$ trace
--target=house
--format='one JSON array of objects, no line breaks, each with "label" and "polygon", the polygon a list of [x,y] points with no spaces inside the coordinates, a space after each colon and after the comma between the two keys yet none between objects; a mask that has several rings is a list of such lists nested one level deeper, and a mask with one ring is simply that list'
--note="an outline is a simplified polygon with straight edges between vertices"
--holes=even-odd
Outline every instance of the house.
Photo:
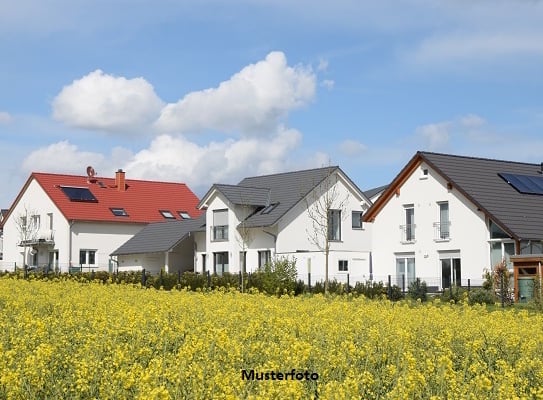
[{"label": "house", "polygon": [[25,265],[42,268],[47,267],[64,272],[76,267],[85,270],[114,270],[116,260],[110,257],[110,253],[133,236],[149,223],[197,218],[202,213],[197,208],[198,198],[185,184],[179,183],[127,179],[124,171],[118,170],[113,178],[96,176],[93,167],[88,167],[86,176],[68,175],[35,172],[30,175],[2,222],[4,237],[4,259],[0,267],[9,270]]},{"label": "house", "polygon": [[364,222],[372,222],[372,260],[377,279],[386,279],[387,275],[391,275],[394,283],[405,287],[417,277],[426,281],[428,285],[442,289],[457,285],[481,285],[483,273],[504,259],[512,271],[513,267],[510,257],[514,255],[530,255],[543,253],[543,212],[543,178],[542,165],[426,152],[417,152],[400,172],[364,216]]},{"label": "house", "polygon": [[[151,257],[160,257],[157,266],[167,259],[163,253],[180,251],[182,240],[188,241],[184,248],[193,250],[184,260],[193,259],[193,270],[202,273],[210,272],[218,274],[256,271],[276,257],[296,258],[299,278],[308,281],[310,273],[312,282],[325,279],[326,258],[323,249],[327,241],[329,245],[329,278],[346,281],[348,274],[354,279],[368,280],[370,265],[371,226],[362,225],[362,215],[371,205],[370,201],[339,167],[321,168],[245,178],[236,185],[214,184],[203,197],[198,206],[204,213],[205,218],[192,225],[187,221],[179,222],[177,227],[161,224],[149,226],[113,253],[119,260],[119,267],[136,268],[150,268],[153,264],[146,261]],[[310,215],[326,199],[330,200],[324,215],[324,230],[316,241],[310,238],[316,234]],[[146,241],[151,245],[142,246]]]},{"label": "house", "polygon": [[3,235],[2,222],[7,214],[8,213],[8,209],[0,209],[0,261],[4,260],[3,259]]}]

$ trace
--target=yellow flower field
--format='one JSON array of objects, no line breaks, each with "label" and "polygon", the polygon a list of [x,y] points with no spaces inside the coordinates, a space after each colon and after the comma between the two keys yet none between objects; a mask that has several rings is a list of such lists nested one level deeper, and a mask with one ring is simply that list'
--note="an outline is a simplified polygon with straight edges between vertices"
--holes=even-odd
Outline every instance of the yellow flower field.
[{"label": "yellow flower field", "polygon": [[434,303],[419,305],[348,297],[326,298],[321,296],[272,298],[263,295],[221,291],[206,293],[146,290],[135,286],[63,281],[27,281],[4,277],[0,284],[0,399],[356,399],[483,399],[543,399],[543,315],[513,310],[488,312],[483,306],[475,307]]}]

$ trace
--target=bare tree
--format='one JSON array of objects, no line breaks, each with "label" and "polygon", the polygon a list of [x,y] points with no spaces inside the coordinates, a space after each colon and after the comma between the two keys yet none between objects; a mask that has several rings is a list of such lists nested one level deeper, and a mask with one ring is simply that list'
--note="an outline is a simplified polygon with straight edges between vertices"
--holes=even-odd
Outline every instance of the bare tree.
[{"label": "bare tree", "polygon": [[305,201],[308,215],[311,222],[311,228],[306,230],[309,239],[325,256],[325,293],[328,293],[329,279],[329,263],[330,243],[339,239],[338,234],[341,228],[341,221],[346,218],[347,205],[349,198],[349,193],[343,197],[338,187],[338,177],[335,167],[328,167],[327,174],[323,180],[309,195],[305,197]]},{"label": "bare tree", "polygon": [[239,216],[240,222],[237,227],[237,232],[236,239],[243,255],[243,260],[240,260],[240,263],[243,262],[243,268],[240,268],[241,274],[241,291],[244,292],[244,275],[246,271],[246,251],[253,239],[253,233],[252,228],[248,226],[247,221],[249,217],[254,211],[255,207],[248,204],[241,199],[239,213],[237,213]]},{"label": "bare tree", "polygon": [[19,234],[20,241],[19,245],[23,247],[23,266],[26,266],[27,262],[26,257],[27,249],[29,242],[35,239],[37,235],[39,228],[39,220],[38,213],[33,210],[29,210],[25,204],[23,211],[22,210],[17,216],[15,220],[16,228]]}]

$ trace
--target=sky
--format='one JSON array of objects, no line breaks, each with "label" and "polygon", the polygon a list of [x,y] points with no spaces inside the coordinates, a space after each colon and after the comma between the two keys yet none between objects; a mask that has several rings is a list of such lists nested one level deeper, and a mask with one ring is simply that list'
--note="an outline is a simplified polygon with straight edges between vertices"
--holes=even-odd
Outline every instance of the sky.
[{"label": "sky", "polygon": [[85,175],[90,164],[100,176],[111,177],[121,167],[129,178],[184,182],[201,197],[213,183],[238,183],[243,177],[338,164],[362,190],[389,183],[418,150],[531,162],[543,162],[543,2],[539,0],[407,0],[385,1],[353,0],[318,1],[300,0],[16,0],[0,0],[0,207],[8,209],[32,171]]}]

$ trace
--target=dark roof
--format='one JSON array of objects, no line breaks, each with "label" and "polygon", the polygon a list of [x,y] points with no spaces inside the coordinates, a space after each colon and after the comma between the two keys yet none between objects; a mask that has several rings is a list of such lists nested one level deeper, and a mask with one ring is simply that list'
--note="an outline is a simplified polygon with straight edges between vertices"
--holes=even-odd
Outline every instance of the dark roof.
[{"label": "dark roof", "polygon": [[364,195],[370,199],[376,195],[381,193],[389,186],[387,185],[384,185],[364,191]]},{"label": "dark roof", "polygon": [[194,232],[205,230],[205,212],[199,218],[192,220],[187,220],[152,223],[147,225],[139,232],[112,253],[111,255],[137,254],[159,252],[165,252],[171,249]]},{"label": "dark roof", "polygon": [[328,176],[335,173],[339,173],[363,196],[362,192],[357,187],[338,166],[331,166],[321,168],[268,175],[251,177],[246,178],[239,182],[239,186],[248,187],[256,187],[269,189],[269,202],[261,205],[266,205],[277,204],[270,212],[265,214],[258,212],[250,216],[245,222],[245,226],[250,227],[257,227],[270,226],[274,224],[292,208],[304,198]]},{"label": "dark roof", "polygon": [[218,190],[233,204],[240,205],[257,206],[266,205],[270,197],[270,188],[254,187],[250,187],[238,185],[214,184],[208,192],[209,193],[214,190]]},{"label": "dark roof", "polygon": [[542,177],[540,164],[535,164],[465,156],[426,152],[417,152],[415,155],[396,177],[383,194],[368,211],[365,217],[366,221],[373,220],[389,199],[421,162],[425,162],[444,178],[452,187],[460,192],[489,218],[516,239],[522,239],[543,240],[543,195],[523,194],[518,191],[497,174],[502,173],[510,173]]},{"label": "dark roof", "polygon": [[421,152],[422,158],[462,192],[480,208],[485,211],[492,220],[508,231],[517,239],[543,239],[543,195],[521,194],[497,174],[502,173],[508,173],[530,175],[540,177],[541,165],[535,164],[451,155],[425,152]]}]

